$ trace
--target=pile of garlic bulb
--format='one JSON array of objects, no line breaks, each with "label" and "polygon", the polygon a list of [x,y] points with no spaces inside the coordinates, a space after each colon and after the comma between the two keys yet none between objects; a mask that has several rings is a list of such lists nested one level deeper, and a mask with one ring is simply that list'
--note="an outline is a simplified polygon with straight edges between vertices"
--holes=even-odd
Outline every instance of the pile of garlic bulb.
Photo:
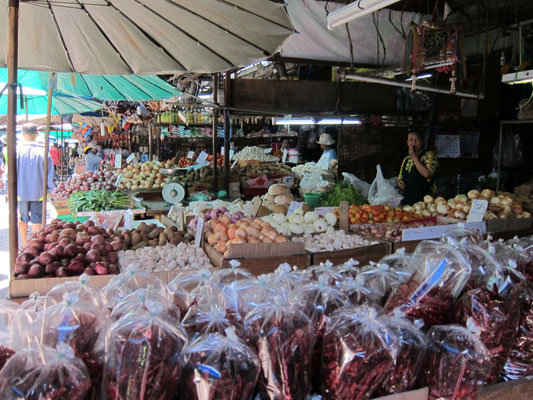
[{"label": "pile of garlic bulb", "polygon": [[275,162],[279,160],[279,158],[265,153],[263,149],[259,147],[253,146],[247,146],[242,150],[234,154],[233,160],[253,160],[263,162]]},{"label": "pile of garlic bulb", "polygon": [[275,213],[267,216],[261,217],[262,220],[269,223],[273,227],[281,234],[287,236],[318,233],[332,233],[337,222],[336,214],[329,212],[323,216],[313,211],[304,212],[303,208],[298,208],[289,216],[279,213]]},{"label": "pile of garlic bulb", "polygon": [[356,234],[346,234],[344,231],[340,230],[329,233],[325,233],[317,235],[305,234],[304,236],[292,238],[292,241],[299,242],[304,242],[307,250],[313,253],[328,251],[334,251],[346,249],[351,249],[373,245],[380,243],[377,241],[372,241]]},{"label": "pile of garlic bulb", "polygon": [[209,259],[202,248],[197,248],[192,245],[181,243],[177,245],[166,244],[165,246],[151,247],[146,247],[135,250],[120,251],[118,254],[119,258],[119,264],[122,271],[133,265],[139,270],[150,272],[156,272],[171,271],[183,269],[200,269],[213,267]]}]

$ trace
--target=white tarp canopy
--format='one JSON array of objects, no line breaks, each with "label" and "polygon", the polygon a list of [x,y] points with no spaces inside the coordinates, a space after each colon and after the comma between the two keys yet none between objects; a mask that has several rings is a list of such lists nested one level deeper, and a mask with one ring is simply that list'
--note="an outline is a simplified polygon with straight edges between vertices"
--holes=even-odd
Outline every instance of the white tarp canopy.
[{"label": "white tarp canopy", "polygon": [[[350,47],[346,26],[341,26],[333,30],[328,30],[325,5],[330,13],[347,5],[340,3],[310,0],[287,0],[287,9],[295,29],[298,33],[282,48],[281,55],[285,57],[338,62],[351,62]],[[377,33],[372,14],[358,19],[348,24],[353,45],[354,63],[377,65],[377,50],[378,42]],[[386,47],[386,58],[383,64],[383,50],[380,51],[380,64],[391,65],[401,64],[404,53],[404,45],[405,41],[389,20],[389,9],[384,9],[375,15],[378,28]],[[410,21],[420,22],[420,14],[405,12],[391,11],[391,19],[395,26],[401,31],[401,24],[407,34],[409,30]]]},{"label": "white tarp canopy", "polygon": [[[24,69],[92,74],[163,74],[183,71],[206,72],[218,72],[249,64],[276,52],[279,47],[293,32],[285,7],[281,4],[265,0],[53,0],[21,1],[19,17],[19,48],[18,67]],[[0,66],[7,66],[7,54],[9,21],[8,16],[8,0],[0,0]]]}]

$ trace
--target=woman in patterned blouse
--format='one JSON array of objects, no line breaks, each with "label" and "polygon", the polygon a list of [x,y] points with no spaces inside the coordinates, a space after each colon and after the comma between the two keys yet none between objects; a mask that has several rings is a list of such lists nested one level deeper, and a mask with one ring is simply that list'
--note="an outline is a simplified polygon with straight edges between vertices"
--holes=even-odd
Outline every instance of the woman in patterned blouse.
[{"label": "woman in patterned blouse", "polygon": [[435,152],[424,150],[424,138],[420,131],[414,130],[408,133],[407,143],[409,150],[409,155],[403,160],[398,178],[398,187],[403,190],[403,194],[404,198],[401,204],[407,204],[411,205],[419,201],[422,201],[425,195],[430,194],[434,179],[435,173],[438,167],[438,161]]}]

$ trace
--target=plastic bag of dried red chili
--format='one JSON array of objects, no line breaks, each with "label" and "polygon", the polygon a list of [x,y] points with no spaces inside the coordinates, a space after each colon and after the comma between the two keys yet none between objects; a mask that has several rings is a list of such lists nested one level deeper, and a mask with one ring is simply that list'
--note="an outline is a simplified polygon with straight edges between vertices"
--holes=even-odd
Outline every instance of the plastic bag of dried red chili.
[{"label": "plastic bag of dried red chili", "polygon": [[315,342],[312,359],[312,374],[313,390],[319,390],[319,375],[321,371],[321,357],[324,333],[327,322],[333,313],[337,310],[351,304],[348,296],[337,288],[326,284],[329,280],[327,275],[322,275],[318,278],[318,282],[314,282],[298,287],[290,293],[290,297],[313,321],[315,328]]},{"label": "plastic bag of dried red chili", "polygon": [[384,256],[381,260],[379,260],[378,264],[385,264],[389,266],[390,270],[398,276],[400,281],[405,281],[411,276],[412,272],[409,268],[412,256],[410,253],[406,253],[405,248],[399,248],[395,253],[388,255]]},{"label": "plastic bag of dried red chili", "polygon": [[469,290],[485,287],[491,282],[500,282],[504,279],[505,275],[502,265],[484,249],[478,246],[473,245],[463,241],[456,245],[456,249],[471,267],[471,274],[469,279],[462,292],[464,293]]},{"label": "plastic bag of dried red chili", "polygon": [[369,399],[382,382],[394,369],[395,362],[400,350],[399,342],[395,333],[387,326],[374,308],[367,306],[352,307],[348,306],[335,312],[332,316],[325,332],[323,347],[321,392],[326,400],[352,400]]},{"label": "plastic bag of dried red chili", "polygon": [[479,338],[465,328],[457,325],[438,325],[431,328],[428,333],[428,346],[424,368],[424,380],[429,389],[429,400],[475,400],[486,380],[490,366],[490,354]]},{"label": "plastic bag of dried red chili", "polygon": [[101,399],[106,400],[170,400],[174,398],[181,371],[179,359],[182,349],[187,340],[185,331],[180,323],[159,317],[163,314],[158,310],[152,309],[148,311],[141,310],[136,313],[126,315],[110,326],[105,338],[105,352],[103,389]]},{"label": "plastic bag of dried red chili", "polygon": [[414,388],[417,379],[422,369],[425,354],[427,346],[427,338],[418,325],[405,318],[402,313],[399,312],[392,316],[383,316],[383,322],[398,336],[400,349],[393,369],[387,376],[380,387],[379,392],[382,395],[406,392]]},{"label": "plastic bag of dried red chili", "polygon": [[91,277],[86,274],[82,274],[78,280],[61,283],[53,288],[46,294],[45,301],[45,308],[63,301],[63,295],[66,293],[74,293],[81,301],[90,303],[100,309],[104,309],[105,306],[99,289],[91,285]]},{"label": "plastic bag of dried red chili", "polygon": [[517,332],[520,313],[516,288],[505,286],[505,282],[500,282],[502,290],[498,289],[498,284],[494,283],[493,288],[483,287],[466,292],[456,303],[456,322],[466,327],[478,337],[488,350],[491,355],[491,366],[487,379],[487,383],[494,383],[498,381]]},{"label": "plastic bag of dried red chili", "polygon": [[390,294],[393,288],[397,287],[401,282],[402,278],[393,271],[388,264],[379,262],[381,263],[370,263],[370,265],[362,267],[357,275],[357,279],[359,279],[363,286],[369,289],[372,294],[373,301],[378,305],[382,306]]},{"label": "plastic bag of dried red chili", "polygon": [[524,282],[519,289],[519,300],[521,314],[518,329],[518,333],[511,347],[508,358],[505,363],[502,375],[502,379],[507,380],[514,380],[533,376],[533,285],[529,282]]},{"label": "plastic bag of dried red chili", "polygon": [[[486,249],[492,257],[494,257],[503,267],[512,282],[518,282],[523,278],[533,280],[533,273],[530,269],[530,261],[527,255],[522,249],[518,250],[500,241],[488,242],[489,241],[483,243],[482,247]],[[518,271],[519,275],[516,276]]]},{"label": "plastic bag of dried red chili", "polygon": [[310,386],[311,360],[314,343],[314,326],[312,320],[301,310],[296,306],[289,303],[283,298],[274,298],[271,304],[266,304],[258,307],[247,315],[245,319],[246,342],[257,352],[261,361],[261,369],[258,386],[259,393],[265,398],[273,400],[290,400],[303,399],[309,394]]},{"label": "plastic bag of dried red chili", "polygon": [[57,349],[42,345],[37,345],[20,351],[9,360],[0,372],[0,399],[5,400],[16,400],[20,399],[31,400],[51,399],[72,400],[87,400],[90,382],[87,368],[82,361],[74,356],[74,352],[68,345],[60,344]]},{"label": "plastic bag of dried red chili", "polygon": [[252,398],[260,370],[260,362],[255,352],[240,339],[229,329],[226,334],[215,333],[198,337],[195,341],[188,344],[183,350],[181,360],[183,366],[178,393],[186,393],[187,399],[194,400],[247,400]]},{"label": "plastic bag of dried red chili", "polygon": [[330,260],[325,262],[318,265],[313,266],[303,271],[303,275],[309,279],[317,282],[322,275],[328,278],[327,283],[333,286],[337,284],[343,280],[344,276],[337,272],[337,269]]},{"label": "plastic bag of dried red chili", "polygon": [[456,227],[451,229],[444,233],[441,237],[441,241],[444,243],[452,243],[457,244],[465,240],[470,244],[475,245],[479,245],[484,241],[482,232],[467,228],[464,223],[459,223]]},{"label": "plastic bag of dried red chili", "polygon": [[188,334],[190,339],[212,333],[217,333],[224,334],[225,330],[231,327],[235,328],[238,335],[241,336],[244,331],[244,322],[241,315],[233,310],[226,308],[224,304],[210,303],[200,303],[192,306],[183,318],[182,323]]},{"label": "plastic bag of dried red chili", "polygon": [[409,279],[394,289],[385,304],[385,312],[392,313],[397,307],[411,320],[422,319],[427,327],[447,322],[449,310],[455,299],[459,296],[470,276],[470,268],[462,256],[451,245],[430,241],[422,241],[417,247],[412,257],[409,268],[414,271]]},{"label": "plastic bag of dried red chili", "polygon": [[182,271],[168,284],[168,288],[172,301],[180,310],[184,315],[191,305],[203,300],[224,302],[224,294],[222,288],[219,283],[213,280],[214,268],[205,268],[200,270],[186,270]]}]

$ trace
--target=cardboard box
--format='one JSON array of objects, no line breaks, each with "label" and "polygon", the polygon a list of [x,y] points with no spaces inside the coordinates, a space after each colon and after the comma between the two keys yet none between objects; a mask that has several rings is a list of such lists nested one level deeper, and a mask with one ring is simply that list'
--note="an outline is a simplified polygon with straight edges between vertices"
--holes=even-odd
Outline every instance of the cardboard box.
[{"label": "cardboard box", "polygon": [[[44,295],[55,286],[66,282],[79,280],[79,276],[72,276],[74,277],[56,278],[45,278],[21,280],[11,279],[9,286],[9,296],[12,298],[25,297],[29,297],[32,293],[37,292],[41,295]],[[90,284],[95,287],[100,288],[105,286],[115,275],[96,275],[91,277]]]},{"label": "cardboard box", "polygon": [[[385,256],[391,254],[392,244],[389,242],[380,241],[380,243],[368,246],[360,247],[352,249],[346,249],[316,253],[312,253],[312,265],[317,265],[323,262],[329,261],[333,263],[333,265],[339,265],[344,263],[351,259],[358,261],[360,266],[363,266],[367,264],[371,261],[377,262],[378,261]],[[371,240],[377,240],[377,239],[369,237],[367,238]]]},{"label": "cardboard box", "polygon": [[51,199],[51,203],[56,210],[58,216],[71,214],[71,210],[69,206],[68,205],[68,201],[66,200],[57,200]]},{"label": "cardboard box", "polygon": [[287,243],[264,244],[265,243],[253,244],[245,244],[231,245],[227,259],[206,242],[203,247],[212,264],[217,268],[231,268],[230,261],[235,259],[241,263],[241,267],[246,269],[256,276],[274,271],[278,268],[280,264],[287,263],[302,269],[309,267],[311,262],[311,255],[306,253],[304,243],[286,242]]},{"label": "cardboard box", "polygon": [[517,231],[529,229],[533,226],[533,218],[507,218],[505,219],[495,219],[486,221],[487,223],[487,232],[498,232]]},{"label": "cardboard box", "polygon": [[522,379],[520,380],[505,382],[487,386],[483,388],[477,400],[510,400],[533,399],[533,381],[528,379]]},{"label": "cardboard box", "polygon": [[429,392],[428,388],[424,388],[416,390],[395,394],[376,398],[373,400],[427,400],[428,398]]}]

